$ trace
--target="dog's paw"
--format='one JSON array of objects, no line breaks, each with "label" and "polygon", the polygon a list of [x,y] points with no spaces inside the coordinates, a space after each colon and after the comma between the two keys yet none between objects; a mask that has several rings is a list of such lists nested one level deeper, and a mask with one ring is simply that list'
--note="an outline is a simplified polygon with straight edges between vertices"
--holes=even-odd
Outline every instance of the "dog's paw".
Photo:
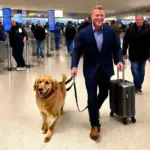
[{"label": "dog's paw", "polygon": [[48,143],[49,142],[51,138],[47,136],[46,138],[45,136],[44,143]]},{"label": "dog's paw", "polygon": [[44,123],[43,122],[42,128],[43,134],[46,134],[48,130],[48,124]]}]

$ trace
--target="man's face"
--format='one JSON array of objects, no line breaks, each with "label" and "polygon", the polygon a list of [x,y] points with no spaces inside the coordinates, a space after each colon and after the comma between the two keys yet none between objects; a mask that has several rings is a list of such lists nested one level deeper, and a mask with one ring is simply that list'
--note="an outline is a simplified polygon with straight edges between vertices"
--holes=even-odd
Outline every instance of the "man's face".
[{"label": "man's face", "polygon": [[136,20],[136,25],[139,27],[143,26],[144,22],[144,20],[142,16],[138,16],[134,19]]},{"label": "man's face", "polygon": [[105,14],[104,10],[95,9],[92,13],[91,17],[92,19],[92,21],[94,25],[96,28],[100,28],[102,26],[104,19]]},{"label": "man's face", "polygon": [[12,21],[12,26],[15,26],[16,24],[16,23],[13,19]]}]

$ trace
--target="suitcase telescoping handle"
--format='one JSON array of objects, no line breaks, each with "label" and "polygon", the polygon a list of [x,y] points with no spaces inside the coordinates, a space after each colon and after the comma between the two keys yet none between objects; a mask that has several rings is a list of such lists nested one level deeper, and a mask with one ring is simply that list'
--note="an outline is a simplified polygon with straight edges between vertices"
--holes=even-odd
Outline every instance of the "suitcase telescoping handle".
[{"label": "suitcase telescoping handle", "polygon": [[[122,72],[122,78],[124,82],[125,79],[125,75],[124,68]],[[117,67],[117,78],[119,81],[119,69]]]}]

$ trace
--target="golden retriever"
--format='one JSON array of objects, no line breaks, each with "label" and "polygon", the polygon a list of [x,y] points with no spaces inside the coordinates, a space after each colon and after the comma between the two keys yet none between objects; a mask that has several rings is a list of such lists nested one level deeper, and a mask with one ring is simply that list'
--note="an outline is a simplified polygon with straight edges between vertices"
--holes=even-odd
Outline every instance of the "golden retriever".
[{"label": "golden retriever", "polygon": [[[44,140],[45,143],[49,142],[52,136],[52,133],[55,125],[61,114],[62,116],[63,114],[63,109],[65,101],[66,92],[66,88],[65,83],[67,79],[67,77],[64,73],[62,76],[62,81],[60,82],[58,82],[53,78],[49,76],[42,76],[35,80],[34,89],[36,93],[36,102],[40,112],[42,116],[43,122],[42,129],[44,134],[48,133],[47,134]],[[49,116],[51,120],[49,126],[47,120]]]}]

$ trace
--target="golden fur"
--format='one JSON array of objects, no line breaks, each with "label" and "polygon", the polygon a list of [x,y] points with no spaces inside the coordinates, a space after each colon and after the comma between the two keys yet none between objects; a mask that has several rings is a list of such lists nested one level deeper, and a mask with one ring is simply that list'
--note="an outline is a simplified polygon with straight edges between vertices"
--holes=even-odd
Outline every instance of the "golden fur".
[{"label": "golden fur", "polygon": [[[66,90],[65,83],[67,79],[67,77],[64,73],[62,76],[62,78],[63,78],[61,82],[58,82],[53,78],[49,76],[42,76],[35,80],[34,89],[36,93],[36,102],[40,112],[42,116],[43,122],[42,129],[44,134],[48,133],[47,134],[44,140],[45,143],[51,140],[53,129],[59,117],[59,116],[63,114],[63,107],[65,102]],[[50,123],[48,126],[47,118],[50,117],[51,119]]]}]

